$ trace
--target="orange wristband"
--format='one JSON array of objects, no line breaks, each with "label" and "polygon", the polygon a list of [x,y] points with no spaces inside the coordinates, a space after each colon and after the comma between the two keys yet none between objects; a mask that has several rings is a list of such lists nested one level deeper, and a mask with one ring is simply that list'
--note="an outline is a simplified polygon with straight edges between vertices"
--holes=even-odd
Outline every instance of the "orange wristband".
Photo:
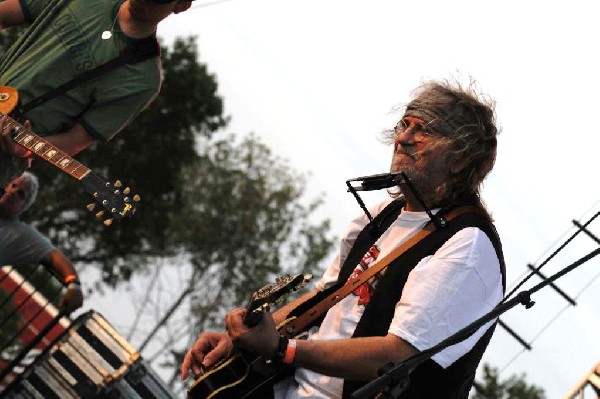
[{"label": "orange wristband", "polygon": [[65,277],[64,282],[65,284],[69,284],[69,283],[78,279],[76,275],[72,274],[73,275],[67,275],[69,276]]},{"label": "orange wristband", "polygon": [[290,339],[283,359],[283,363],[288,364],[289,364],[293,363],[295,356],[297,343],[295,339]]}]

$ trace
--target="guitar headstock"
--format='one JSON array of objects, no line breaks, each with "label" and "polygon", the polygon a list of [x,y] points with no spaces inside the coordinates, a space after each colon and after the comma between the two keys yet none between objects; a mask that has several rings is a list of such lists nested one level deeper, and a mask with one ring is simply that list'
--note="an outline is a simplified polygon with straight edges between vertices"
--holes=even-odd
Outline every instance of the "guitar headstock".
[{"label": "guitar headstock", "polygon": [[135,204],[141,200],[138,194],[132,194],[129,187],[123,187],[122,183],[118,180],[113,183],[108,182],[107,180],[91,172],[84,176],[81,180],[87,193],[91,195],[95,202],[88,205],[87,208],[90,212],[95,213],[96,218],[103,219],[103,224],[110,226],[114,220],[119,220],[133,215],[136,209]]},{"label": "guitar headstock", "polygon": [[260,321],[263,312],[267,310],[270,306],[279,302],[288,294],[299,289],[312,279],[312,274],[299,274],[295,275],[287,275],[277,278],[275,282],[267,285],[252,294],[249,304],[247,308],[248,311],[243,323],[250,327],[254,326]]}]

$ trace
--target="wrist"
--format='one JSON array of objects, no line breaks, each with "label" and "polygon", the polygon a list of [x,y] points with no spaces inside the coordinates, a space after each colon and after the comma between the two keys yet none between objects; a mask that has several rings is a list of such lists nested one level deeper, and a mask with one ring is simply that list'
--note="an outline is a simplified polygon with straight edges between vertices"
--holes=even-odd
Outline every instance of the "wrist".
[{"label": "wrist", "polygon": [[284,336],[280,336],[279,339],[277,350],[273,359],[286,364],[290,364],[294,362],[295,358],[297,343],[296,339],[290,339]]},{"label": "wrist", "polygon": [[297,345],[297,341],[294,339],[290,339],[283,359],[283,363],[286,364],[291,364],[294,362],[296,353]]},{"label": "wrist", "polygon": [[64,284],[66,285],[68,289],[77,288],[81,289],[81,284],[77,276],[73,274],[68,276],[64,279]]},{"label": "wrist", "polygon": [[282,362],[289,343],[289,341],[288,337],[279,334],[279,338],[277,347],[275,353],[272,357],[273,360],[278,360],[276,361]]}]

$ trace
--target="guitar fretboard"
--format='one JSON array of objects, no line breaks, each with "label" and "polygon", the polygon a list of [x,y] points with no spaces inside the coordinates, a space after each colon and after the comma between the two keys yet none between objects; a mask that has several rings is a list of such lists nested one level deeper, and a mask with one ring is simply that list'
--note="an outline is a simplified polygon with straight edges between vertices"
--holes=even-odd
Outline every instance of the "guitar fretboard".
[{"label": "guitar fretboard", "polygon": [[[14,141],[31,151],[41,158],[51,163],[76,179],[80,180],[90,172],[90,169],[80,163],[47,141],[8,116],[7,124],[13,129],[11,136]],[[0,112],[0,117],[5,115]]]}]

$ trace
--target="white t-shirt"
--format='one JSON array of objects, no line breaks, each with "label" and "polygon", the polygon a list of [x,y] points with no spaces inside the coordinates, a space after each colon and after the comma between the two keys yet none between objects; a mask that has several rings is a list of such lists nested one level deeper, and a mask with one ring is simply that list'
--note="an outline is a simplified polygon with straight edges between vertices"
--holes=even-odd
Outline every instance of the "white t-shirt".
[{"label": "white t-shirt", "polygon": [[[492,310],[503,297],[502,280],[499,262],[492,243],[484,232],[477,228],[469,227],[457,232],[433,255],[422,259],[410,273],[388,331],[402,338],[420,350],[428,349]],[[362,290],[353,292],[329,310],[320,327],[311,330],[309,339],[328,340],[351,337],[364,311],[364,305],[359,304],[370,297],[365,285]],[[276,386],[275,397],[288,399],[305,398],[338,398],[342,396],[343,380],[300,368],[295,371],[294,379]],[[403,210],[398,218],[379,239],[357,267],[358,274],[375,260],[385,256],[423,228],[429,219],[425,212],[408,212]],[[340,252],[317,284],[317,289],[322,290],[336,282],[341,267],[359,233],[369,221],[365,214],[352,221],[341,243]],[[434,361],[445,369],[471,349],[493,322],[490,322],[466,340],[448,348],[433,357]],[[392,200],[387,200],[369,210],[374,215],[378,214]]]}]

